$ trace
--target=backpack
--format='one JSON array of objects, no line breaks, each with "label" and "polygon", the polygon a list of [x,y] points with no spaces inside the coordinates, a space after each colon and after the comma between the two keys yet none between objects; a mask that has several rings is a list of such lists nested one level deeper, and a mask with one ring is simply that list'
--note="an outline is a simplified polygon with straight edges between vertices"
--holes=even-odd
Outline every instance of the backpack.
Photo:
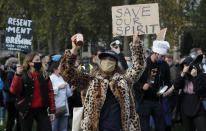
[{"label": "backpack", "polygon": [[4,84],[0,76],[0,91],[3,90]]}]

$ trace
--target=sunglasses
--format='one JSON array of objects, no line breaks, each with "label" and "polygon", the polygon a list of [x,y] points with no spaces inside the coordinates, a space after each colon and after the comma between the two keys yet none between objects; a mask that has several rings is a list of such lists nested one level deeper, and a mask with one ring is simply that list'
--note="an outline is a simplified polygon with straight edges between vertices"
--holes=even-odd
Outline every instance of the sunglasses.
[{"label": "sunglasses", "polygon": [[155,70],[151,70],[152,73],[157,73],[159,71]]}]

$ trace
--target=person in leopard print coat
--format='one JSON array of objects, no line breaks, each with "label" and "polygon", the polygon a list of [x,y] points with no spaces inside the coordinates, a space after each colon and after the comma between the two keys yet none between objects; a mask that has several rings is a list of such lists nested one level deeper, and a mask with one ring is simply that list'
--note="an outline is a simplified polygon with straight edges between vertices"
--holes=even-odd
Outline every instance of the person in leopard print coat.
[{"label": "person in leopard print coat", "polygon": [[134,98],[131,85],[132,85],[134,81],[138,80],[145,68],[145,63],[143,50],[143,46],[140,42],[138,34],[133,37],[133,43],[129,44],[132,52],[132,66],[123,73],[118,67],[118,56],[115,52],[111,51],[106,51],[99,55],[100,60],[99,69],[92,75],[82,73],[75,70],[75,61],[78,51],[80,47],[75,44],[76,38],[76,34],[72,38],[72,45],[73,47],[70,51],[66,50],[61,62],[61,73],[64,79],[64,80],[80,89],[81,89],[82,100],[83,106],[83,114],[81,123],[81,127],[83,131],[103,131],[107,130],[124,131],[141,131],[139,117],[136,112],[135,107]]}]

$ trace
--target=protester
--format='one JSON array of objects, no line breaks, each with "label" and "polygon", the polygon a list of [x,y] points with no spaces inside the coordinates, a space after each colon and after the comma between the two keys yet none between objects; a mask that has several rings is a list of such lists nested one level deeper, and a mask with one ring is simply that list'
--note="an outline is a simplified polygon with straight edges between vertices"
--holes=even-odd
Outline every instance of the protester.
[{"label": "protester", "polygon": [[[177,93],[179,92],[175,92],[167,96],[164,96],[163,101],[163,107],[165,115],[165,120],[166,126],[165,131],[171,131],[171,128],[174,123],[172,121],[172,113],[177,103]],[[170,79],[171,85],[173,85],[175,80],[176,80],[179,73],[179,70],[178,65],[175,65],[175,61],[174,61],[172,56],[171,55],[167,55],[165,58],[165,60],[169,66],[170,72]]]},{"label": "protester", "polygon": [[[42,67],[42,63],[41,63],[39,54],[37,53],[31,53],[26,56],[23,63],[23,67],[19,65],[17,66],[17,70],[16,74],[13,79],[10,89],[10,92],[16,95],[17,95],[18,99],[16,105],[17,108],[21,117],[22,129],[22,131],[31,131],[32,129],[33,124],[33,120],[36,120],[37,124],[37,128],[41,131],[51,131],[51,124],[50,120],[53,121],[55,117],[54,112],[55,114],[55,105],[54,94],[51,82],[49,79],[49,77],[45,71]],[[47,110],[48,106],[49,107],[50,119],[49,121],[49,118]]]},{"label": "protester", "polygon": [[120,43],[118,41],[120,40],[115,40],[117,41],[112,42],[110,45],[111,50],[118,54],[119,59],[120,63],[119,66],[122,70],[126,70],[128,68],[127,61],[126,62],[125,57],[123,53],[121,52],[120,47]]},{"label": "protester", "polygon": [[125,56],[125,59],[127,63],[127,66],[130,67],[132,63],[132,61],[131,57],[127,56]]},{"label": "protester", "polygon": [[[86,57],[82,59],[81,65],[78,66],[78,69],[80,72],[88,73],[88,74],[91,74],[93,70],[93,65],[89,63],[89,58]],[[77,59],[77,60],[79,60]],[[75,63],[76,64],[76,63]],[[76,65],[75,65],[76,66]]]},{"label": "protester", "polygon": [[99,62],[100,64],[100,60],[98,56],[100,56],[98,55],[105,51],[105,49],[104,48],[99,46],[100,47],[94,48],[96,49],[92,51],[92,63],[91,63],[93,67],[93,68],[95,71],[98,67]]},{"label": "protester", "polygon": [[41,58],[42,66],[46,72],[47,70],[48,72],[50,60],[50,56],[48,55],[43,55],[39,58]]},{"label": "protester", "polygon": [[165,61],[166,61],[170,68],[170,74],[171,84],[173,84],[175,80],[176,80],[179,72],[179,70],[178,66],[176,66],[172,56],[169,55],[165,57]]},{"label": "protester", "polygon": [[72,93],[75,88],[70,88],[69,84],[65,82],[60,74],[59,63],[58,61],[52,63],[50,68],[52,71],[52,75],[50,77],[52,84],[54,92],[55,98],[56,108],[57,110],[61,108],[61,109],[65,108],[63,113],[60,114],[62,115],[56,116],[56,117],[52,123],[52,131],[68,131],[68,118],[70,114],[69,115],[69,110],[68,106],[69,106],[67,99],[68,97],[72,96]]},{"label": "protester", "polygon": [[203,55],[202,64],[203,68],[203,72],[206,73],[206,55],[204,53]]},{"label": "protester", "polygon": [[182,69],[181,74],[175,82],[174,86],[174,90],[183,89],[183,92],[181,96],[181,108],[182,120],[183,126],[185,131],[196,131],[194,130],[201,131],[205,131],[206,127],[206,110],[204,110],[202,101],[206,96],[206,75],[204,74],[200,65],[201,61],[197,63],[195,63],[194,59],[190,56],[189,56],[182,62],[181,67]]},{"label": "protester", "polygon": [[146,59],[147,65],[145,70],[143,74],[137,83],[135,83],[134,87],[138,89],[137,90],[136,97],[139,105],[138,110],[140,116],[141,130],[144,131],[149,131],[149,124],[150,116],[151,114],[153,118],[155,123],[155,127],[157,131],[164,131],[165,129],[165,124],[164,113],[162,105],[160,101],[162,101],[161,96],[157,95],[158,91],[163,87],[168,86],[169,88],[170,84],[170,73],[168,64],[164,61],[164,57],[167,53],[168,48],[170,48],[169,43],[165,41],[155,41],[154,40],[152,49],[153,53]]},{"label": "protester", "polygon": [[3,125],[5,118],[5,101],[6,99],[5,94],[3,90],[5,82],[5,74],[4,67],[1,63],[0,65],[0,107],[1,111],[0,122],[0,126],[4,126]]},{"label": "protester", "polygon": [[7,116],[6,131],[12,131],[14,129],[15,125],[15,120],[16,122],[16,131],[21,131],[21,127],[20,118],[17,110],[15,106],[16,97],[10,92],[10,87],[14,76],[16,72],[16,67],[18,66],[16,66],[18,62],[18,59],[13,57],[9,58],[5,63],[6,68],[7,66],[7,77],[5,81],[4,90],[6,94],[6,102]]},{"label": "protester", "polygon": [[100,60],[99,69],[94,76],[89,75],[78,72],[75,70],[74,65],[77,53],[80,47],[75,44],[76,38],[76,34],[72,38],[72,42],[73,48],[69,51],[65,51],[65,55],[63,57],[61,65],[61,71],[63,78],[71,84],[87,92],[81,94],[87,94],[86,97],[82,96],[84,110],[83,117],[81,123],[81,128],[84,130],[90,130],[94,131],[101,130],[99,131],[114,130],[118,130],[127,131],[131,130],[136,131],[140,131],[139,119],[137,113],[136,115],[134,100],[130,86],[128,89],[128,83],[133,81],[140,76],[143,70],[144,64],[143,48],[139,40],[138,36],[133,36],[133,44],[131,44],[131,47],[133,59],[133,65],[129,68],[127,70],[125,74],[121,74],[121,72],[118,68],[117,63],[119,58],[117,54],[113,51],[106,51],[99,55]]},{"label": "protester", "polygon": [[[72,96],[68,98],[69,107],[70,117],[71,119],[73,116],[73,108],[76,107],[82,107],[81,93],[79,89],[75,89],[73,92],[73,95]],[[79,71],[78,67],[82,66],[80,64],[80,60],[81,60],[79,55],[77,55],[75,63],[75,69]]]}]

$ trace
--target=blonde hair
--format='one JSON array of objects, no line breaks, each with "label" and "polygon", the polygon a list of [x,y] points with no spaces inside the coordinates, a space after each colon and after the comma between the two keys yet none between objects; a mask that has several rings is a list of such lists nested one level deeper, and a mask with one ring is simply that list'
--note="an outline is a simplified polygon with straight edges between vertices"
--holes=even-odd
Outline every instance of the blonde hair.
[{"label": "blonde hair", "polygon": [[[23,62],[23,71],[27,72],[30,68],[29,62],[33,62],[31,61],[35,58],[34,57],[39,55],[39,53],[33,52],[35,53],[31,53],[26,56]],[[49,75],[47,71],[42,68],[41,69],[39,73],[42,74],[45,79],[48,79]]]}]

